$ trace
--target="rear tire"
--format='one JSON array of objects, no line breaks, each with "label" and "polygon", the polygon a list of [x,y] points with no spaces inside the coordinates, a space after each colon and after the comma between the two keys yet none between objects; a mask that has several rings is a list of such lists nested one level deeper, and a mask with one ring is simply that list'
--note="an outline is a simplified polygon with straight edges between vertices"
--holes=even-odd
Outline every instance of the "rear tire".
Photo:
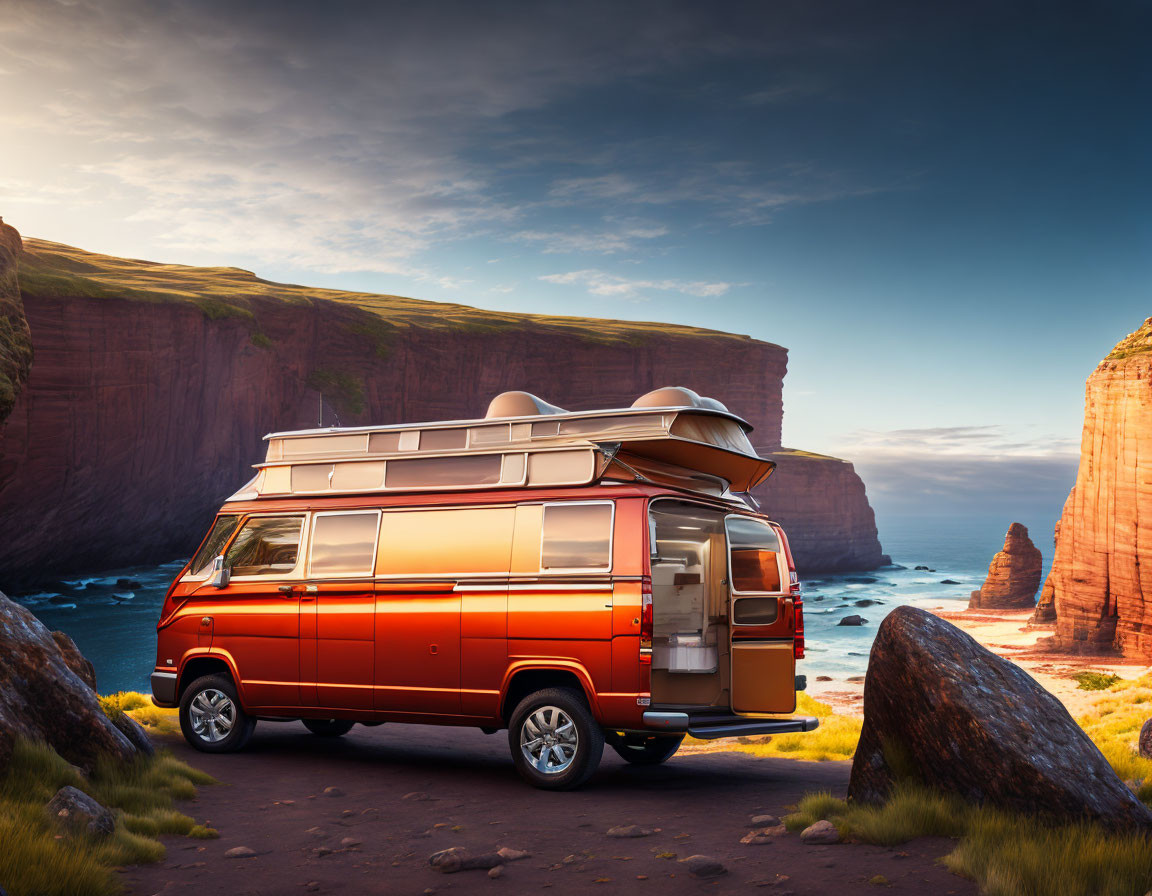
[{"label": "rear tire", "polygon": [[640,765],[658,765],[670,759],[678,750],[684,738],[683,735],[675,736],[612,735],[608,742],[620,757],[631,764]]},{"label": "rear tire", "polygon": [[182,733],[189,744],[199,751],[210,753],[221,753],[238,751],[247,745],[257,722],[243,710],[235,686],[229,677],[219,674],[204,676],[194,681],[185,691],[180,701],[179,718]]},{"label": "rear tire", "polygon": [[509,743],[514,763],[521,777],[535,787],[550,790],[571,790],[585,783],[598,767],[603,752],[604,734],[588,707],[583,695],[567,688],[550,688],[531,693],[518,704],[509,721]]},{"label": "rear tire", "polygon": [[354,726],[356,722],[336,719],[303,719],[302,721],[305,726],[312,734],[323,737],[339,737],[349,732]]}]

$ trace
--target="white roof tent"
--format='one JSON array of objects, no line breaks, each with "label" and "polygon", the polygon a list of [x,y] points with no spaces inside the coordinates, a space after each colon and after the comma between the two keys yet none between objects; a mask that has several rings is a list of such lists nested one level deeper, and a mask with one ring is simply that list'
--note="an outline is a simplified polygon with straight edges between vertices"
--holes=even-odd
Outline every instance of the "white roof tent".
[{"label": "white roof tent", "polygon": [[713,495],[748,491],[768,478],[776,464],[758,457],[746,434],[753,428],[719,402],[682,387],[667,387],[645,394],[628,408],[569,412],[525,392],[504,392],[492,400],[484,419],[400,425],[318,429],[268,434],[268,452],[254,479],[229,500],[282,496],[576,486],[604,480],[649,481]]}]

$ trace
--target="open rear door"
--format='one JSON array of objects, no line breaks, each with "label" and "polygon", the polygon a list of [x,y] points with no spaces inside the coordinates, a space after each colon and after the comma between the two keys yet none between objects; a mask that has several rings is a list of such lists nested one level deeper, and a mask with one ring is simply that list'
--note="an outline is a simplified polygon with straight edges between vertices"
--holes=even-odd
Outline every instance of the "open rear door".
[{"label": "open rear door", "polygon": [[728,541],[729,621],[731,676],[731,710],[743,714],[794,712],[796,707],[793,603],[789,593],[789,578],[780,538],[768,523],[744,515],[731,515],[726,518],[726,532]]}]

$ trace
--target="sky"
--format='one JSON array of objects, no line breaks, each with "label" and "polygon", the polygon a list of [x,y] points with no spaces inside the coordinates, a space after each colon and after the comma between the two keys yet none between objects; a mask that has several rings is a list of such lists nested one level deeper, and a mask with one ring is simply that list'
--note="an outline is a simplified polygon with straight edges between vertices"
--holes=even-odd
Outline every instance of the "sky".
[{"label": "sky", "polygon": [[734,331],[788,347],[784,443],[855,460],[879,513],[1019,515],[1050,530],[1075,475],[1086,378],[1108,349],[1150,315],[1152,10],[1147,3],[636,2],[408,3],[194,2],[190,0],[0,0],[0,215],[23,232],[97,251],[172,262],[241,266],[274,280],[386,292],[509,310],[667,321]]}]

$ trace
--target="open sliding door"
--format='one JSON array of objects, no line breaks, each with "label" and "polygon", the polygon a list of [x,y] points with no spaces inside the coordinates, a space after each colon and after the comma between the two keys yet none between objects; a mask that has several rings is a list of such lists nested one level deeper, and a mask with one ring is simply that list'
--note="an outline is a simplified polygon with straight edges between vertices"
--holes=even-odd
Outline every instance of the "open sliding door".
[{"label": "open sliding door", "polygon": [[788,591],[788,571],[779,537],[768,523],[747,516],[728,515],[725,527],[728,541],[729,621],[731,676],[731,710],[743,714],[794,712],[796,706],[793,603]]}]

